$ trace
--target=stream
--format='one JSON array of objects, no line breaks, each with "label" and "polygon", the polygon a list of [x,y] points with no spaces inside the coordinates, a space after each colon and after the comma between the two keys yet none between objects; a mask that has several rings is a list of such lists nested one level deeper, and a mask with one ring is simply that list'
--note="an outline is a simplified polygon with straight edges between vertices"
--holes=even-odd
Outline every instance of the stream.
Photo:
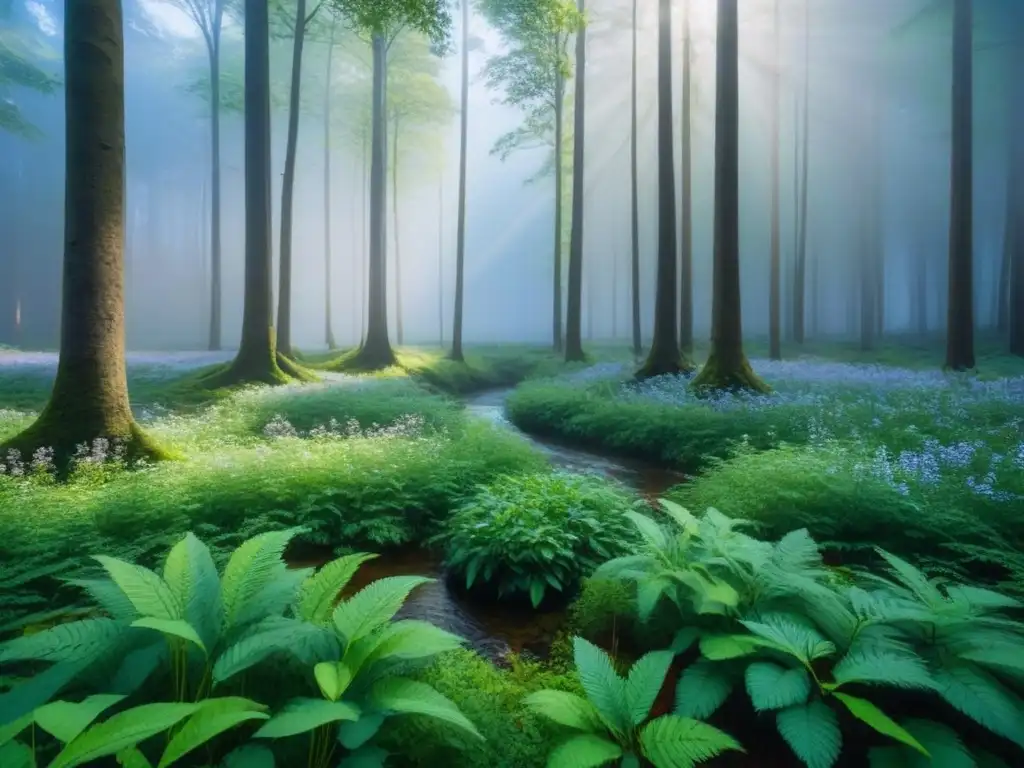
[{"label": "stream", "polygon": [[[566,610],[538,612],[495,604],[479,604],[452,590],[446,578],[439,556],[416,547],[385,554],[363,565],[347,590],[346,594],[361,588],[375,579],[398,575],[422,575],[435,580],[416,588],[397,617],[428,621],[465,639],[468,647],[496,663],[502,663],[509,653],[526,653],[540,657],[545,656],[552,640],[566,620]],[[485,392],[466,399],[465,406],[470,413],[516,432],[548,456],[552,465],[574,472],[595,472],[616,480],[647,497],[654,497],[685,480],[683,474],[635,460],[610,458],[535,438],[520,431],[505,418],[504,403],[511,388]]]}]

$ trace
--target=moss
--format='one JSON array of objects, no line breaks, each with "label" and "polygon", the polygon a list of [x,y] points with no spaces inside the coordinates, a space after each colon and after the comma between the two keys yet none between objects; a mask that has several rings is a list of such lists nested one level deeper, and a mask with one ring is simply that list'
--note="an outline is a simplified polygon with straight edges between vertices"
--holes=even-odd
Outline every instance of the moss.
[{"label": "moss", "polygon": [[693,380],[691,386],[696,394],[708,394],[719,391],[747,391],[766,394],[771,391],[770,386],[756,375],[742,352],[731,360],[727,361],[724,356],[712,349],[707,361]]},{"label": "moss", "polygon": [[670,375],[678,375],[689,377],[695,372],[696,366],[687,358],[681,355],[663,358],[651,354],[635,374],[636,380],[643,380],[657,376]]},{"label": "moss", "polygon": [[375,372],[398,365],[398,358],[391,346],[370,345],[365,344],[341,356],[324,367],[328,370],[336,372],[353,373]]}]

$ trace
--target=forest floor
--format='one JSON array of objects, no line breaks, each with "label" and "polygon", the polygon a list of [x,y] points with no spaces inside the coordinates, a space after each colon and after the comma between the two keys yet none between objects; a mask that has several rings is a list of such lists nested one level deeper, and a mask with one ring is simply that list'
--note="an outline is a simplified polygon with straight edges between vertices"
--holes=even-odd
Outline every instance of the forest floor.
[{"label": "forest floor", "polygon": [[[264,532],[302,525],[304,545],[328,554],[356,551],[397,553],[397,572],[442,576],[438,562],[414,554],[448,528],[454,513],[506,476],[538,478],[530,499],[548,514],[561,516],[579,504],[577,492],[551,481],[551,455],[488,415],[505,405],[511,422],[532,437],[556,440],[599,455],[628,457],[650,468],[669,468],[690,478],[665,494],[696,511],[712,506],[731,516],[755,521],[768,540],[806,526],[834,565],[875,565],[878,545],[938,571],[1024,595],[1024,429],[1024,362],[1005,357],[987,340],[980,347],[981,376],[941,374],[941,350],[933,344],[889,343],[871,356],[845,344],[806,345],[800,358],[775,363],[761,359],[761,345],[750,345],[754,367],[775,388],[772,396],[695,399],[682,378],[631,383],[632,357],[622,346],[596,345],[590,363],[566,367],[546,349],[513,346],[470,349],[469,366],[455,365],[434,350],[401,349],[399,367],[375,376],[327,375],[323,383],[212,393],[195,386],[199,370],[230,358],[230,353],[130,353],[129,389],[139,420],[148,432],[186,457],[130,473],[111,462],[112,446],[94,446],[82,456],[70,483],[57,484],[27,456],[16,477],[0,477],[0,639],[62,621],[88,604],[78,589],[60,581],[97,571],[89,556],[101,553],[156,568],[174,542],[190,529],[211,547],[218,565],[244,540]],[[423,675],[470,716],[488,740],[464,745],[456,758],[442,735],[403,725],[385,737],[417,766],[456,765],[472,768],[540,768],[561,736],[521,704],[526,693],[548,687],[579,691],[567,638],[574,633],[594,637],[611,628],[627,634],[621,596],[588,582],[573,609],[537,617],[551,656],[543,662],[513,653],[499,666],[473,649],[445,655]],[[57,362],[55,354],[0,351],[0,438],[22,428],[45,402]],[[302,361],[320,366],[332,356],[312,353]],[[465,409],[458,397],[484,392]],[[6,684],[0,679],[0,723]]]}]

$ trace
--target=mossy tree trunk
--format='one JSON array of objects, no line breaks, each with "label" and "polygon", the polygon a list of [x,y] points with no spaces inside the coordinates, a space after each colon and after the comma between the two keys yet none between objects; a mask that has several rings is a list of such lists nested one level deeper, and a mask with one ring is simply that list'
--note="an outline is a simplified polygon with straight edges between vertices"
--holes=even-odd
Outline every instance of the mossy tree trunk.
[{"label": "mossy tree trunk", "polygon": [[638,55],[638,12],[639,0],[633,0],[632,17],[631,103],[630,162],[631,198],[631,315],[633,355],[638,358],[642,351],[640,290],[639,210],[638,191],[638,109],[637,105],[638,75],[637,59]]},{"label": "mossy tree trunk", "polygon": [[692,171],[692,125],[691,110],[692,58],[692,36],[690,20],[690,0],[683,0],[682,84],[681,105],[681,187],[680,236],[681,246],[679,284],[679,345],[684,354],[693,354],[693,304],[692,267],[693,262]]},{"label": "mossy tree trunk", "polygon": [[[583,240],[584,232],[584,170],[585,148],[585,86],[586,30],[582,21],[576,33],[575,50],[575,71],[573,161],[571,224],[568,271],[568,288],[565,351],[565,362],[582,362],[586,357],[582,347]],[[585,12],[585,0],[576,0],[581,18]]]},{"label": "mossy tree trunk", "polygon": [[130,408],[126,376],[124,329],[124,246],[125,160],[123,19],[120,0],[77,0],[66,5],[64,22],[66,159],[65,194],[65,228],[60,353],[56,377],[49,401],[33,425],[1,446],[0,452],[17,451],[27,461],[38,449],[51,448],[56,465],[63,466],[79,445],[101,439],[123,443],[129,458],[160,458],[165,455],[136,425]]},{"label": "mossy tree trunk", "polygon": [[950,189],[949,278],[947,316],[947,334],[945,367],[957,371],[975,368],[973,301],[973,264],[972,95],[973,60],[972,45],[972,0],[955,0],[953,30],[952,143]]},{"label": "mossy tree trunk", "polygon": [[739,137],[738,105],[738,15],[737,0],[718,0],[716,68],[715,168],[715,194],[711,348],[707,362],[693,381],[694,390],[744,390],[767,391],[768,386],[755,375],[743,351],[739,261],[739,204],[738,181]]},{"label": "mossy tree trunk", "polygon": [[769,357],[774,360],[781,360],[781,288],[780,215],[780,89],[781,75],[779,71],[780,45],[779,0],[774,1],[774,48],[775,70],[772,75],[771,112],[771,223],[770,246],[769,313]]},{"label": "mossy tree trunk", "polygon": [[675,169],[673,143],[671,28],[671,0],[659,0],[658,87],[658,174],[659,229],[654,331],[651,348],[645,362],[635,376],[640,379],[669,374],[691,374],[695,366],[680,353],[677,332],[677,276],[676,271],[677,249],[676,226]]},{"label": "mossy tree trunk", "polygon": [[459,362],[464,361],[463,342],[463,318],[467,185],[469,66],[469,0],[463,0],[462,9],[461,91],[459,179],[457,225],[456,272],[453,315],[451,359]]}]

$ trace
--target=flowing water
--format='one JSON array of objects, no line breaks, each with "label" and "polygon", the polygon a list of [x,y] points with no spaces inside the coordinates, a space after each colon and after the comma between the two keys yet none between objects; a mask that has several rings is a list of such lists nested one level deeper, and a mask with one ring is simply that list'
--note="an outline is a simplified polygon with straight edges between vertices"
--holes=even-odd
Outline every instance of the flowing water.
[{"label": "flowing water", "polygon": [[[425,620],[466,639],[467,645],[493,661],[501,663],[509,653],[529,653],[539,656],[545,655],[556,633],[565,624],[565,610],[537,612],[500,604],[481,604],[464,596],[449,583],[442,564],[436,555],[420,549],[406,549],[386,554],[363,565],[348,589],[355,590],[378,578],[397,575],[422,575],[435,580],[416,589],[407,601],[398,617]],[[518,430],[504,417],[504,402],[511,389],[487,392],[468,399],[465,406],[469,412],[520,434],[548,456],[552,464],[569,471],[598,473],[621,482],[647,497],[656,497],[672,486],[683,482],[685,478],[679,473],[628,459],[612,459],[528,436]],[[317,565],[325,561],[327,556],[315,556],[292,559],[295,565]]]}]

